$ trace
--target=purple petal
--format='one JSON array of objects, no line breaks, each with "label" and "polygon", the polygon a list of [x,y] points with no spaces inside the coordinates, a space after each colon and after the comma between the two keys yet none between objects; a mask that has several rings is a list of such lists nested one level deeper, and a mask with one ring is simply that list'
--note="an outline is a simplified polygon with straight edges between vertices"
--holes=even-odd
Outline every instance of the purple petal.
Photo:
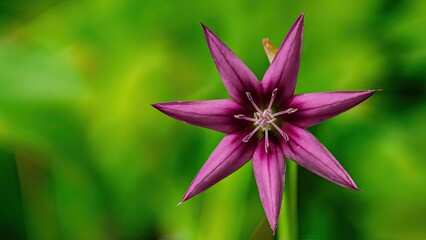
[{"label": "purple petal", "polygon": [[244,106],[251,106],[251,105],[246,96],[246,92],[250,92],[256,102],[261,102],[261,85],[257,78],[247,66],[209,29],[206,26],[202,25],[204,30],[205,37],[207,41],[211,54],[224,84],[228,92],[233,99]]},{"label": "purple petal", "polygon": [[249,161],[255,149],[256,141],[254,138],[246,143],[241,140],[249,133],[251,129],[245,129],[230,134],[223,138],[196,176],[188,189],[181,202],[183,202],[196,195],[206,190],[241,167],[247,162]]},{"label": "purple petal", "polygon": [[288,106],[298,109],[295,113],[288,115],[286,120],[296,125],[304,128],[312,126],[348,110],[359,104],[376,92],[373,90],[369,90],[365,91],[351,91],[329,92],[324,92],[296,95],[289,100]]},{"label": "purple petal", "polygon": [[276,102],[280,104],[293,95],[296,84],[300,61],[303,33],[304,14],[301,14],[292,26],[284,39],[280,47],[278,52],[264,76],[262,82],[262,86],[265,97],[270,97],[272,92],[276,88],[278,88]]},{"label": "purple petal", "polygon": [[267,154],[264,147],[265,141],[263,138],[257,147],[253,155],[253,167],[261,201],[269,223],[273,231],[275,232],[281,207],[285,175],[285,158],[281,148],[278,144],[270,141],[270,146],[269,151]]},{"label": "purple petal", "polygon": [[186,101],[170,102],[153,104],[152,106],[171,117],[183,122],[186,123],[207,128],[221,132],[228,133],[238,130],[246,126],[247,122],[235,118],[234,115],[239,114],[247,114],[247,110],[233,100],[211,100],[207,101]]},{"label": "purple petal", "polygon": [[282,145],[285,156],[290,159],[296,162],[300,165],[314,173],[336,184],[349,189],[358,190],[358,189],[354,182],[349,175],[340,164],[324,146],[311,134],[307,130],[292,125],[285,122],[283,130],[289,135],[289,141],[287,142],[282,141],[281,145]]}]

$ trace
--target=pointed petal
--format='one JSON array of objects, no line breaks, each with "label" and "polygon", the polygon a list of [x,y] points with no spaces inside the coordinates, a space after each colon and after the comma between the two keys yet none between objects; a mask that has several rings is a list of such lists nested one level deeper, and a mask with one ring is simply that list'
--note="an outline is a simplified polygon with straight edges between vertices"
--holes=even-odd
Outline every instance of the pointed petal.
[{"label": "pointed petal", "polygon": [[304,94],[296,95],[292,97],[287,106],[298,109],[295,113],[288,115],[287,121],[304,128],[312,126],[346,111],[361,103],[377,91],[374,90],[369,90],[365,91],[351,91],[329,92],[324,92]]},{"label": "pointed petal", "polygon": [[276,101],[278,104],[282,103],[293,95],[296,84],[300,61],[303,33],[304,15],[302,14],[295,22],[288,32],[281,45],[278,52],[264,76],[262,81],[262,85],[264,96],[271,96],[272,91],[276,88],[278,88]]},{"label": "pointed petal", "polygon": [[232,100],[211,100],[207,101],[186,101],[170,102],[153,104],[152,106],[171,117],[183,122],[197,126],[203,127],[221,132],[228,133],[232,132],[247,126],[247,122],[235,118],[234,115],[239,114],[247,114],[246,109]]},{"label": "pointed petal", "polygon": [[263,138],[257,147],[253,155],[253,167],[261,201],[269,223],[273,231],[275,232],[281,207],[285,175],[285,158],[281,148],[277,143],[270,141],[270,146],[268,154],[265,151],[264,145],[266,140]]},{"label": "pointed petal", "polygon": [[257,78],[247,66],[209,29],[206,26],[202,25],[204,30],[205,37],[209,47],[212,56],[227,91],[233,99],[244,106],[251,106],[251,105],[246,96],[246,92],[250,92],[257,103],[261,101],[261,85]]},{"label": "pointed petal", "polygon": [[282,145],[285,156],[290,159],[296,162],[300,165],[314,173],[336,184],[349,189],[358,190],[358,189],[354,182],[349,175],[340,164],[324,146],[311,134],[306,130],[292,125],[285,122],[283,130],[289,135],[289,141],[287,142],[282,141],[281,145]]},{"label": "pointed petal", "polygon": [[242,141],[243,138],[249,133],[251,129],[245,129],[230,134],[223,138],[196,176],[188,189],[181,202],[183,202],[196,195],[206,190],[241,167],[247,162],[249,161],[255,149],[256,141],[253,137],[248,143]]}]

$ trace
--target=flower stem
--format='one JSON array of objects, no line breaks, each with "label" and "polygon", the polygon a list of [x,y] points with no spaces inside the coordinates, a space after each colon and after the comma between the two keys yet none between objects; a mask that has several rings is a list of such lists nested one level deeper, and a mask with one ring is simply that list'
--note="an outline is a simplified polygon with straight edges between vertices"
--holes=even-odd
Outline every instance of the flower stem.
[{"label": "flower stem", "polygon": [[293,240],[298,238],[297,213],[297,164],[292,161],[287,161],[286,178],[286,182],[284,190],[283,205],[280,214],[279,218],[278,233],[277,240]]}]

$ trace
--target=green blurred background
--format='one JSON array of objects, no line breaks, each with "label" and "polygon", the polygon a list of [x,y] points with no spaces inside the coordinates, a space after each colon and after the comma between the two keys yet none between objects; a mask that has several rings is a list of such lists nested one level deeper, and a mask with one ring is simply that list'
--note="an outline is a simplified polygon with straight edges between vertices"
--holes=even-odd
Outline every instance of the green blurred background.
[{"label": "green blurred background", "polygon": [[151,107],[150,103],[178,100],[202,100],[228,98],[207,48],[199,21],[203,22],[219,35],[261,79],[269,64],[261,46],[261,39],[268,36],[277,46],[299,13],[305,12],[305,27],[302,61],[296,93],[340,90],[385,89],[353,110],[310,129],[340,161],[364,192],[350,191],[337,186],[299,167],[299,237],[306,239],[426,239],[426,164],[425,160],[426,120],[426,1],[369,0],[348,2],[335,0],[315,1],[158,1],[97,1],[1,0],[0,5],[0,236],[6,239],[248,239],[264,217],[250,163],[206,192],[176,207],[192,179],[224,134],[183,124],[165,116]]}]

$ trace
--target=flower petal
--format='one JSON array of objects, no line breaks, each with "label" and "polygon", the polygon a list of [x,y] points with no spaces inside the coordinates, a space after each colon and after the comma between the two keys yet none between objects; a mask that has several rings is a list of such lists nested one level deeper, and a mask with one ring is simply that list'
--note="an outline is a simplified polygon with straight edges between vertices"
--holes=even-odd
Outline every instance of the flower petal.
[{"label": "flower petal", "polygon": [[153,104],[152,106],[171,117],[183,122],[203,127],[221,132],[228,133],[232,132],[247,126],[246,122],[235,118],[234,115],[239,114],[247,114],[246,109],[234,101],[225,99],[227,100],[192,101],[186,101],[170,102]]},{"label": "flower petal", "polygon": [[270,146],[268,154],[265,151],[264,145],[266,140],[263,138],[257,147],[253,155],[253,167],[261,201],[269,223],[273,231],[275,232],[281,207],[285,175],[285,158],[281,148],[277,143],[270,141]]},{"label": "flower petal", "polygon": [[248,143],[241,141],[251,130],[250,128],[238,131],[225,136],[210,156],[196,176],[189,187],[181,202],[183,202],[196,195],[206,190],[241,167],[247,162],[249,161],[255,149],[256,141],[253,137]]},{"label": "flower petal", "polygon": [[247,100],[246,92],[250,92],[256,102],[261,102],[261,85],[257,78],[253,73],[216,35],[208,28],[204,24],[203,26],[205,37],[209,47],[212,56],[227,91],[233,99],[244,106],[251,106],[251,103]]},{"label": "flower petal", "polygon": [[287,106],[298,109],[295,113],[288,115],[286,120],[296,125],[304,128],[312,126],[348,110],[359,104],[376,92],[375,90],[369,90],[365,91],[351,91],[329,92],[324,92],[294,95],[289,102]]},{"label": "flower petal", "polygon": [[292,26],[284,39],[280,47],[278,52],[264,76],[261,82],[265,98],[271,96],[272,92],[275,88],[278,88],[276,101],[279,105],[282,103],[293,95],[296,84],[300,61],[303,33],[304,14],[301,14]]},{"label": "flower petal", "polygon": [[289,141],[287,142],[282,141],[281,145],[283,148],[284,153],[286,157],[296,162],[300,165],[314,173],[334,183],[346,188],[354,190],[359,190],[349,175],[340,164],[324,146],[310,133],[306,130],[292,125],[285,122],[283,130],[289,135]]}]

